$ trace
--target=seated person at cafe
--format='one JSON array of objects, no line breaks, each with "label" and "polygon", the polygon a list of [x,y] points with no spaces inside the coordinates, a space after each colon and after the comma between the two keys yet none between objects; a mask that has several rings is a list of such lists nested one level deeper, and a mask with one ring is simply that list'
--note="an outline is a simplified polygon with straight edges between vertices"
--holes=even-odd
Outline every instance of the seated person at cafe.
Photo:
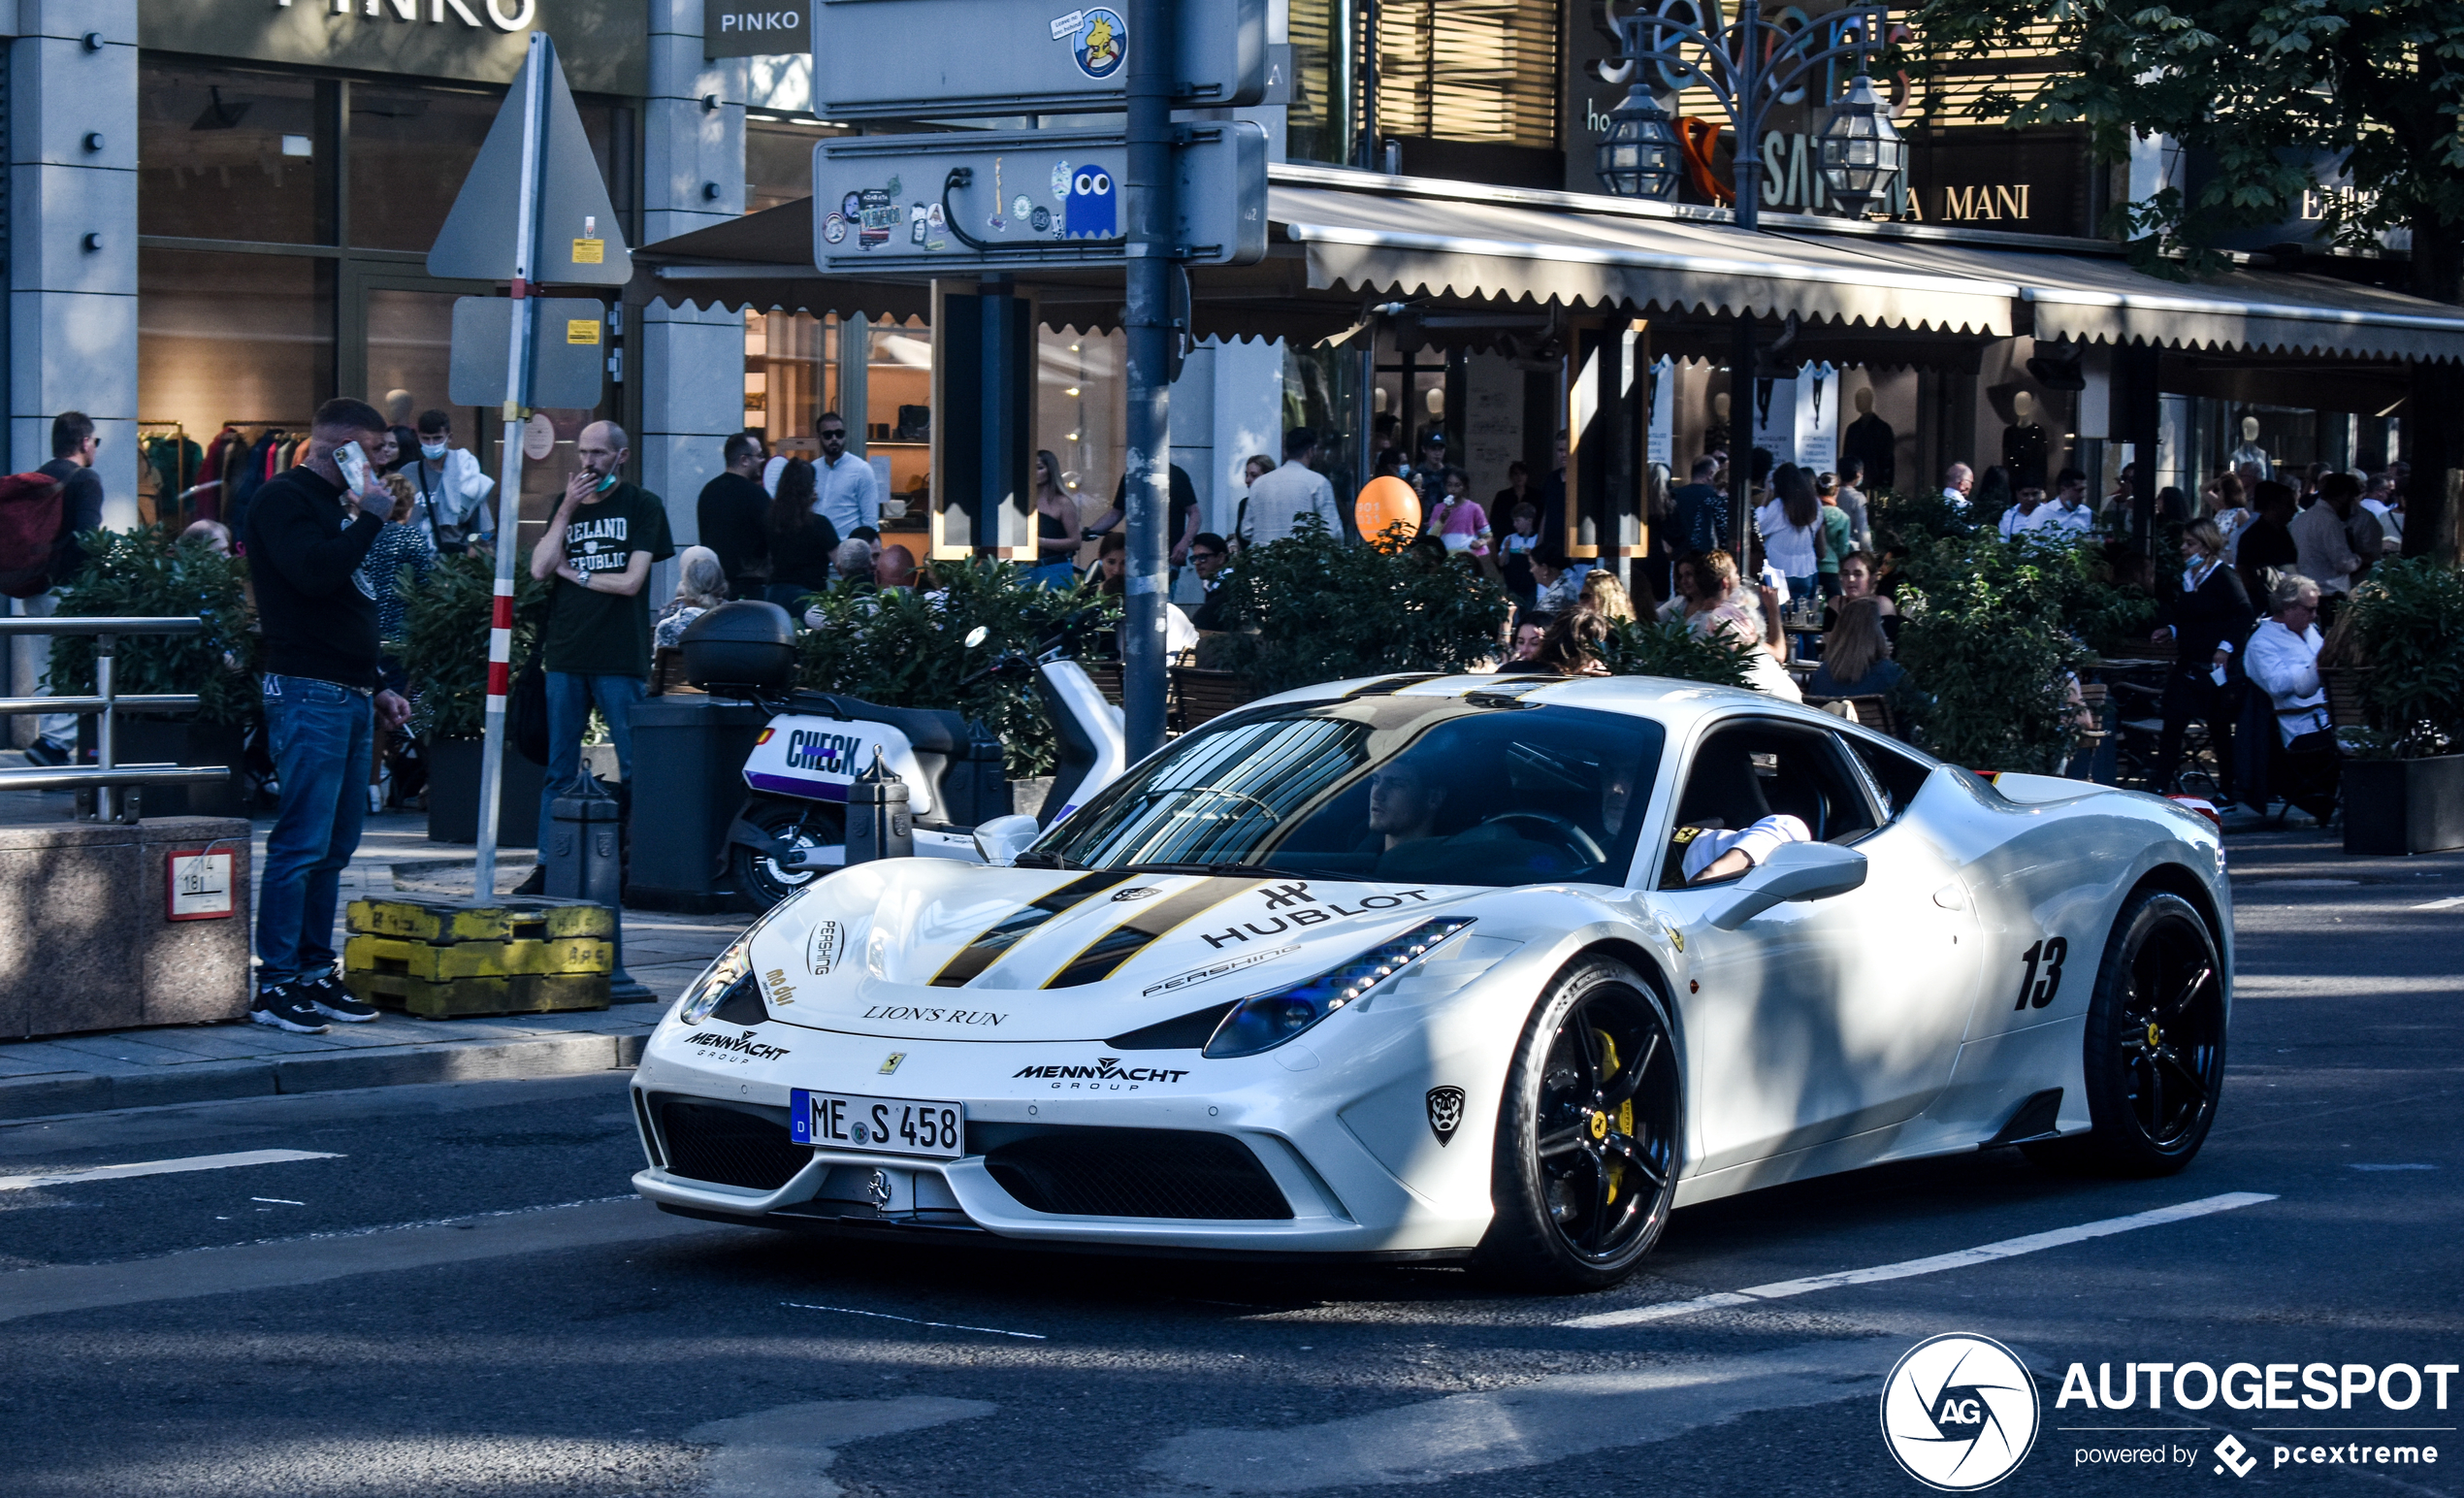
[{"label": "seated person at cafe", "polygon": [[1824,635],[1821,664],[1803,689],[1809,699],[1888,695],[1904,680],[1905,669],[1891,658],[1892,646],[1886,634],[1876,599],[1868,597],[1842,601],[1834,620]]}]

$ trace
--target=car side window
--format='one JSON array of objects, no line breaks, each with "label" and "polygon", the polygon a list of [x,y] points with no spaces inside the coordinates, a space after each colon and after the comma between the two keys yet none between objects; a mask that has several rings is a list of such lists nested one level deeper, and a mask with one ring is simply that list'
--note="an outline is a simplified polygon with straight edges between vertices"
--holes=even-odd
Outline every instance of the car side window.
[{"label": "car side window", "polygon": [[1932,773],[1932,767],[1909,755],[1861,735],[1842,734],[1857,763],[1869,777],[1885,808],[1886,819],[1894,819],[1906,810]]},{"label": "car side window", "polygon": [[1767,816],[1793,816],[1802,823],[1812,840],[1846,843],[1875,829],[1872,804],[1832,734],[1767,720],[1722,725],[1702,741],[1688,765],[1670,841],[1664,855],[1659,888],[1671,889],[1687,886],[1684,870],[1687,855],[1702,838],[1746,830]]}]

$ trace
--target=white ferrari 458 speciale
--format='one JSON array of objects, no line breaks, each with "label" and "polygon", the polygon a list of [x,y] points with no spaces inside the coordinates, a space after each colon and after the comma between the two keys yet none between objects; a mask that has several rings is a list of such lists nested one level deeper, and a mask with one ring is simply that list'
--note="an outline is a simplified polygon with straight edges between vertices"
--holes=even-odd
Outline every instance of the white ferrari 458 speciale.
[{"label": "white ferrari 458 speciale", "polygon": [[1291,691],[1204,725],[1086,798],[1004,867],[907,857],[837,869],[772,909],[699,977],[651,1037],[632,1087],[648,1161],[634,1185],[664,1209],[723,1221],[1177,1253],[1467,1258],[1532,1286],[1596,1289],[1629,1275],[1678,1206],[1834,1171],[2007,1144],[2088,1167],[2153,1175],[2185,1167],[2212,1125],[2222,1076],[2231,976],[2230,898],[2218,829],[2193,807],[2080,781],[1959,769],[1837,718],[1746,692],[1651,679],[1407,675]]}]

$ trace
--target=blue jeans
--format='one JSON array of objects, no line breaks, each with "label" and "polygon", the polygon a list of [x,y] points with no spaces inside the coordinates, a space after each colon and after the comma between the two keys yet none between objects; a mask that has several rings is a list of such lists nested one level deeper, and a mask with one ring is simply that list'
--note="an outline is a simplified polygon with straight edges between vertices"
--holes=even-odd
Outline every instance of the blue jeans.
[{"label": "blue jeans", "polygon": [[367,808],[366,787],[373,749],[373,702],[371,697],[340,685],[310,678],[267,674],[261,683],[262,704],[281,796],[276,820],[269,834],[259,892],[257,942],[261,984],[322,973],[336,964],[332,942],[340,878],[357,847]]},{"label": "blue jeans", "polygon": [[632,709],[646,696],[645,679],[628,675],[588,675],[548,670],[544,672],[551,756],[542,784],[537,832],[541,860],[552,843],[554,799],[576,789],[581,783],[581,740],[594,701],[604,719],[617,755],[620,779],[630,780]]},{"label": "blue jeans", "polygon": [[1026,580],[1029,586],[1064,591],[1074,586],[1077,579],[1077,570],[1074,562],[1065,558],[1061,561],[1042,563],[1027,571]]}]

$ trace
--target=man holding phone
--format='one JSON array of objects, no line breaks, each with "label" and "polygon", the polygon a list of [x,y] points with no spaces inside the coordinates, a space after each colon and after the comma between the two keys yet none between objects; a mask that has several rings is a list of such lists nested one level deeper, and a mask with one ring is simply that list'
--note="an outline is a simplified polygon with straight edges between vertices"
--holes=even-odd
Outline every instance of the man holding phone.
[{"label": "man holding phone", "polygon": [[[575,444],[580,467],[569,477],[562,503],[531,556],[533,577],[555,581],[543,644],[550,756],[539,803],[538,848],[550,847],[553,801],[581,783],[580,744],[592,705],[597,704],[616,750],[620,780],[631,780],[631,710],[644,696],[653,659],[647,587],[650,566],[674,554],[662,497],[616,477],[630,455],[628,435],[613,422],[596,421],[583,428]],[[544,863],[522,888],[532,894],[544,889]]]},{"label": "man holding phone", "polygon": [[254,1022],[297,1033],[322,1033],[328,1019],[360,1024],[378,1012],[346,993],[337,971],[333,939],[340,875],[355,852],[367,807],[365,788],[376,720],[395,728],[408,717],[408,703],[381,684],[376,597],[364,564],[383,525],[406,517],[409,506],[382,489],[369,460],[388,432],[385,418],[364,402],[339,397],[317,409],[304,460],[260,487],[247,510],[244,535],[263,636],[261,697],[281,802],[269,835],[258,896],[258,985],[249,1015]]}]

